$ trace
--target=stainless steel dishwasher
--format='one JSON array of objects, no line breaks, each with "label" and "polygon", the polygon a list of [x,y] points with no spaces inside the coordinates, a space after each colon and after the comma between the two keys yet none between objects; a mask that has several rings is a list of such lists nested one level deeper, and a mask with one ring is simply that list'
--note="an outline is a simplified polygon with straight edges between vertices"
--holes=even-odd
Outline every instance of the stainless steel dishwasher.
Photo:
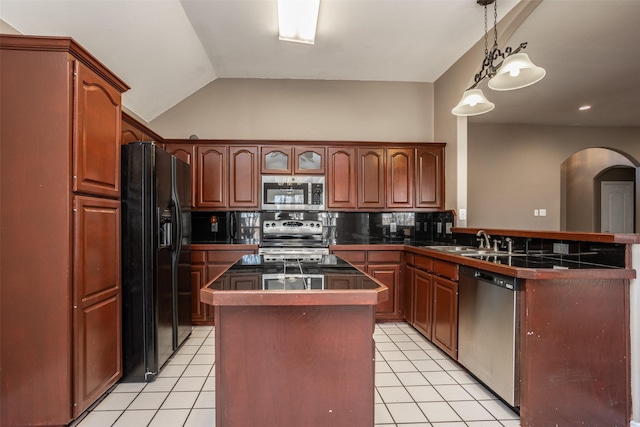
[{"label": "stainless steel dishwasher", "polygon": [[518,386],[518,363],[516,350],[518,325],[517,312],[517,301],[518,279],[468,267],[460,266],[459,295],[458,361],[476,377],[512,407],[519,406]]}]

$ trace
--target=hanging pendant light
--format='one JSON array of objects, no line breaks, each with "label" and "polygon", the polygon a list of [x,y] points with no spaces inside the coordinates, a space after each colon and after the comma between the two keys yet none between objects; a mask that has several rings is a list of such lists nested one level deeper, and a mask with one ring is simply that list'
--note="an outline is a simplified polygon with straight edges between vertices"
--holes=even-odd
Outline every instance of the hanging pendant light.
[{"label": "hanging pendant light", "polygon": [[529,57],[526,53],[518,53],[508,56],[502,63],[495,76],[490,79],[488,83],[489,88],[500,91],[504,91],[517,89],[529,86],[539,81],[545,76],[546,72],[544,68],[539,67],[532,63]]},{"label": "hanging pendant light", "polygon": [[[453,115],[464,116],[483,114],[494,109],[495,105],[486,99],[481,90],[476,88],[484,79],[488,78],[488,87],[494,90],[503,91],[518,89],[532,85],[545,77],[546,71],[532,62],[527,54],[519,52],[527,47],[527,42],[523,42],[514,50],[510,47],[500,50],[497,43],[498,38],[497,25],[497,0],[476,0],[478,4],[484,7],[484,14],[485,34],[484,38],[485,52],[481,70],[474,77],[474,84],[465,91],[461,100],[452,110]],[[494,37],[492,49],[488,50],[488,31],[487,8],[489,4],[494,4]],[[501,63],[493,64],[499,58],[503,58]]]},{"label": "hanging pendant light", "polygon": [[452,109],[452,114],[459,116],[472,116],[487,113],[495,108],[495,104],[489,101],[484,95],[481,89],[469,89],[464,92],[461,100],[456,107]]}]

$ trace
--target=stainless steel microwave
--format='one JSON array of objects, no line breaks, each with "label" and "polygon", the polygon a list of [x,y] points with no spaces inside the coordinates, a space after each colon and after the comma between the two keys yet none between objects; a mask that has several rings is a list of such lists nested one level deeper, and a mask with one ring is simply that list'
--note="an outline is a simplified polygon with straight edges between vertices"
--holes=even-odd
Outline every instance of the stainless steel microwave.
[{"label": "stainless steel microwave", "polygon": [[325,176],[277,175],[262,175],[262,210],[268,210],[270,211],[283,210],[320,211],[325,209]]}]

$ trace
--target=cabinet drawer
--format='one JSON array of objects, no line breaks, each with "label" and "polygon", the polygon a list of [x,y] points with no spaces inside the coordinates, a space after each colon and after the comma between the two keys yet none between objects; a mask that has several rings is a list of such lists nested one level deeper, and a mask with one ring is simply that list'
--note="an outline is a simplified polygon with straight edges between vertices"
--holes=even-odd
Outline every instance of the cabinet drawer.
[{"label": "cabinet drawer", "polygon": [[402,253],[398,251],[368,251],[367,258],[367,263],[400,263],[401,259]]},{"label": "cabinet drawer", "polygon": [[433,258],[417,255],[416,254],[414,261],[414,265],[418,268],[425,271],[432,272],[434,266],[434,262]]},{"label": "cabinet drawer", "polygon": [[240,259],[244,255],[251,254],[254,252],[248,251],[235,251],[231,250],[227,251],[207,251],[207,259],[208,263],[234,263]]},{"label": "cabinet drawer", "polygon": [[333,251],[333,254],[338,256],[344,260],[351,263],[364,264],[365,262],[365,258],[366,252],[362,251],[342,251]]},{"label": "cabinet drawer", "polygon": [[191,254],[191,260],[193,264],[202,264],[206,263],[206,252],[204,251],[192,251]]},{"label": "cabinet drawer", "polygon": [[414,259],[415,255],[412,253],[407,252],[406,254],[405,252],[405,261],[407,265],[413,265],[415,264],[415,260]]},{"label": "cabinet drawer", "polygon": [[458,280],[458,265],[453,263],[448,262],[435,259],[433,262],[433,272],[438,275],[456,281]]}]

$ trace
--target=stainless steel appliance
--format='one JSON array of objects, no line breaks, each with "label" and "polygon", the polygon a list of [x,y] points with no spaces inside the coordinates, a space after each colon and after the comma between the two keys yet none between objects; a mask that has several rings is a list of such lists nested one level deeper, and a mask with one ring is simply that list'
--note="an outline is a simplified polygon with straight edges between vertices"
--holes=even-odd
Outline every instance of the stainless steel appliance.
[{"label": "stainless steel appliance", "polygon": [[518,371],[518,362],[516,350],[518,329],[517,302],[518,279],[467,267],[460,266],[459,295],[458,361],[475,376],[511,406],[519,406]]},{"label": "stainless steel appliance", "polygon": [[122,146],[122,285],[123,381],[153,381],[165,362],[191,333],[191,272],[190,235],[191,231],[190,166],[158,147],[152,142],[135,142]]},{"label": "stainless steel appliance", "polygon": [[321,211],[325,209],[325,180],[324,176],[311,176],[289,175],[280,176],[268,175],[262,175],[262,210],[269,211],[291,210],[302,211]]}]

